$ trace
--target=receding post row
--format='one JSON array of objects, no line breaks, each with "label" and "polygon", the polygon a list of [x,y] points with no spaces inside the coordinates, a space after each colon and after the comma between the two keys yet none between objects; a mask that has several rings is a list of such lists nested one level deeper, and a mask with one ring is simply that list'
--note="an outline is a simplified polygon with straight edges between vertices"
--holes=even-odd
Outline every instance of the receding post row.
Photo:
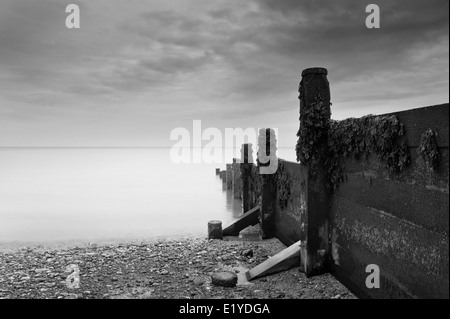
[{"label": "receding post row", "polygon": [[[329,214],[330,196],[327,187],[327,176],[325,165],[328,141],[328,125],[319,125],[318,120],[328,123],[331,115],[330,107],[331,103],[330,89],[327,77],[328,71],[322,68],[311,68],[303,71],[299,88],[300,110],[300,117],[299,144],[297,148],[298,159],[301,163],[300,167],[302,178],[301,182],[302,204],[298,209],[299,215],[301,269],[309,276],[326,272],[330,256],[329,239]],[[260,162],[254,165],[252,144],[242,144],[240,160],[234,158],[232,164],[227,164],[226,171],[216,170],[216,174],[220,175],[226,189],[231,191],[234,199],[242,199],[243,205],[243,213],[247,212],[260,205],[261,238],[269,238],[275,236],[276,188],[277,179],[274,174],[267,174],[259,175]],[[316,141],[314,146],[307,158],[303,158],[301,140],[310,129],[315,129],[314,136],[320,136],[320,140]],[[276,143],[271,143],[267,136],[264,140],[266,144],[258,144],[258,152],[263,151],[271,156],[271,160],[276,159]],[[260,135],[269,133],[270,129],[260,131]],[[257,179],[262,183],[257,186]],[[257,193],[256,187],[261,187]]]}]

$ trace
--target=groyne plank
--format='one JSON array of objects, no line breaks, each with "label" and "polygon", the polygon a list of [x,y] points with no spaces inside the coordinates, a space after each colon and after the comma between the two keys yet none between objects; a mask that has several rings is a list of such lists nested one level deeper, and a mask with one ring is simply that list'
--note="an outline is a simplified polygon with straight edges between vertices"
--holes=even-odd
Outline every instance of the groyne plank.
[{"label": "groyne plank", "polygon": [[300,241],[285,249],[276,255],[268,259],[262,263],[246,272],[246,277],[248,281],[254,279],[278,272],[289,269],[296,266],[299,266],[300,262]]},{"label": "groyne plank", "polygon": [[246,213],[238,220],[231,225],[227,227],[223,230],[223,236],[235,236],[239,235],[240,231],[241,231],[249,226],[253,226],[259,223],[260,206],[256,206],[256,207],[252,209]]}]

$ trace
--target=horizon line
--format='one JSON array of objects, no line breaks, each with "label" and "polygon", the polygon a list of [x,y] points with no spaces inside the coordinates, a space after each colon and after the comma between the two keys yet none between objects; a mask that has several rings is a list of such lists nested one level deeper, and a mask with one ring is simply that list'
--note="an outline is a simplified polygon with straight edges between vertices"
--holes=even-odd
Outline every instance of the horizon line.
[{"label": "horizon line", "polygon": [[[174,146],[0,146],[0,149],[170,149]],[[291,148],[295,150],[295,146],[281,146],[276,149],[291,149]],[[188,147],[191,149],[198,149],[198,148],[202,149],[204,147]],[[221,149],[233,149],[233,147],[221,147]]]}]

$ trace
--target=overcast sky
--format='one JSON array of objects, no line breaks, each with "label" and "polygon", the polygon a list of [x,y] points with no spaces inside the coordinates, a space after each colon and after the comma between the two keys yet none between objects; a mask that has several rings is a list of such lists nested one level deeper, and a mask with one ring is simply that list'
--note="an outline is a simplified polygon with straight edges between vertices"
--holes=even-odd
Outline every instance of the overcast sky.
[{"label": "overcast sky", "polygon": [[[293,148],[296,141],[299,106],[297,90],[302,69],[319,66],[328,68],[332,94],[333,118],[337,119],[389,112],[449,102],[449,0],[375,0],[371,2],[352,0],[327,1],[313,0],[112,0],[0,0],[0,146],[171,146],[170,131],[177,127],[192,128],[192,120],[202,120],[203,127],[275,127],[280,129],[280,146]],[[81,7],[81,30],[70,30],[65,27],[65,8],[71,2]],[[381,29],[367,29],[365,7],[376,2],[381,8]]]}]

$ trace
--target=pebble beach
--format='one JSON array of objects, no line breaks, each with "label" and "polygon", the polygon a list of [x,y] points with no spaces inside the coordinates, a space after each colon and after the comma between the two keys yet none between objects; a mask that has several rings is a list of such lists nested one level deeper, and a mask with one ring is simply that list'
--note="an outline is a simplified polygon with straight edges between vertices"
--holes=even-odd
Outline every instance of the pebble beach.
[{"label": "pebble beach", "polygon": [[[228,238],[224,240],[210,240],[203,238],[183,238],[176,240],[161,240],[153,242],[129,243],[109,245],[100,245],[92,244],[80,247],[70,247],[59,249],[48,249],[41,247],[28,247],[0,252],[0,299],[223,299],[352,299],[356,297],[329,274],[308,278],[296,268],[247,282],[243,273],[284,249],[284,245],[278,239],[245,241],[240,238]],[[236,287],[221,287],[212,284],[211,275],[219,271],[230,271],[236,273],[239,279]],[[73,267],[78,269],[79,281],[75,288],[69,276],[73,275]]]}]

